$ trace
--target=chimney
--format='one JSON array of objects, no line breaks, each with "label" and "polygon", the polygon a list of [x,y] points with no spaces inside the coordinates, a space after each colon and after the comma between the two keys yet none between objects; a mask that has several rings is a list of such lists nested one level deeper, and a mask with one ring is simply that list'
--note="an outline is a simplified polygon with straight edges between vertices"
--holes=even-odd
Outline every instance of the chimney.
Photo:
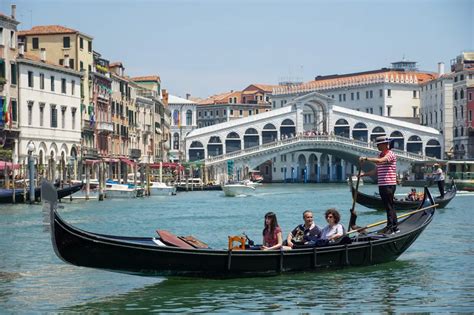
[{"label": "chimney", "polygon": [[186,93],[186,98],[188,101],[191,95],[190,93]]},{"label": "chimney", "polygon": [[70,60],[69,55],[65,55],[64,58],[64,67],[69,68],[69,66]]},{"label": "chimney", "polygon": [[19,56],[22,57],[24,56],[24,44],[23,42],[19,42],[18,44],[18,48]]},{"label": "chimney", "polygon": [[40,53],[40,58],[42,62],[46,62],[46,50],[45,48],[41,48]]},{"label": "chimney", "polygon": [[439,76],[441,76],[445,74],[445,66],[444,62],[439,62],[438,65],[438,72]]},{"label": "chimney", "polygon": [[11,15],[12,19],[14,19],[15,21],[16,15],[16,6],[17,5],[13,4],[11,6]]}]

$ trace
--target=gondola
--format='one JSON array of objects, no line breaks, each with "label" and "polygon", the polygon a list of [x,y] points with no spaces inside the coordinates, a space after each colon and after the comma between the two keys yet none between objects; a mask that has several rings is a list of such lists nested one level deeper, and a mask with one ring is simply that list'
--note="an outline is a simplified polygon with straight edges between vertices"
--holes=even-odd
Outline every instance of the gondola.
[{"label": "gondola", "polygon": [[[365,194],[359,191],[357,194],[357,198],[356,202],[368,208],[379,210],[385,210],[380,196],[374,195]],[[442,208],[446,207],[451,200],[456,196],[457,189],[455,185],[452,185],[450,189],[446,192],[443,198],[439,197],[434,197],[434,203],[438,204],[437,208]],[[394,206],[396,210],[412,210],[417,208],[420,202],[421,201],[413,201],[394,199]],[[352,184],[351,187],[352,195],[356,191]]]},{"label": "gondola", "polygon": [[[82,189],[83,183],[75,184],[69,186],[65,186],[61,189],[57,189],[57,195],[59,199],[66,197]],[[0,189],[0,204],[5,203],[13,203],[13,189]],[[25,203],[25,191],[21,188],[15,189],[15,203]],[[41,188],[36,186],[35,191],[35,200],[39,200],[41,196]],[[29,200],[29,191],[27,188],[26,193],[26,200]]]},{"label": "gondola", "polygon": [[378,234],[374,232],[367,235],[347,236],[344,243],[320,247],[307,246],[291,250],[274,250],[270,251],[250,250],[224,250],[204,248],[193,248],[189,246],[178,247],[163,244],[165,239],[149,237],[129,237],[98,234],[79,229],[65,222],[58,213],[54,187],[44,182],[42,194],[45,210],[50,212],[50,221],[52,245],[57,256],[65,262],[78,266],[96,268],[116,272],[146,276],[158,276],[167,275],[207,277],[214,278],[276,275],[289,272],[316,271],[349,266],[363,266],[383,263],[395,260],[413,243],[432,220],[435,212],[434,201],[427,189],[425,199],[420,205],[419,211],[410,214],[399,222],[400,233],[389,235]]}]

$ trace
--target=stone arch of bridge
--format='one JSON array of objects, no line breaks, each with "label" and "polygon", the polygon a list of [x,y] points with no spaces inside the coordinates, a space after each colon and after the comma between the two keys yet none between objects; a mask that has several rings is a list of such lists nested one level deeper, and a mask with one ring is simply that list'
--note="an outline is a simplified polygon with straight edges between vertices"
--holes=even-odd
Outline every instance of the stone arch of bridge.
[{"label": "stone arch of bridge", "polygon": [[322,133],[328,133],[328,115],[329,111],[328,109],[328,105],[316,99],[312,99],[305,102],[304,101],[302,113],[303,129],[305,131],[314,131]]}]

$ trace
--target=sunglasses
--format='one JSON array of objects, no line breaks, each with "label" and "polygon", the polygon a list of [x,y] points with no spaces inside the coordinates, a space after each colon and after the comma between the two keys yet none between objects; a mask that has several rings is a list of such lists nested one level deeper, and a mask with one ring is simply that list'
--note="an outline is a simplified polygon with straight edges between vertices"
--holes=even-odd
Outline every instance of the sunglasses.
[{"label": "sunglasses", "polygon": [[325,218],[329,219],[330,218],[335,218],[331,215],[329,215]]}]

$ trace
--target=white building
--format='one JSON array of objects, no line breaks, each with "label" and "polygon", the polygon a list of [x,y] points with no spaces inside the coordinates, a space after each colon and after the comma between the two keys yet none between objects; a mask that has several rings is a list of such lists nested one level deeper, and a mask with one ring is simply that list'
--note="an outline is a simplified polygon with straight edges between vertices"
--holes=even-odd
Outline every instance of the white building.
[{"label": "white building", "polygon": [[375,115],[397,118],[413,118],[413,121],[418,121],[420,102],[420,84],[434,79],[438,76],[434,73],[418,72],[414,67],[414,62],[401,61],[393,64],[393,69],[383,68],[379,70],[338,75],[318,76],[314,80],[303,84],[291,86],[291,85],[274,88],[272,99],[272,108],[283,107],[287,103],[300,96],[316,91],[334,99],[336,105]]},{"label": "white building", "polygon": [[420,99],[420,120],[422,125],[434,128],[440,131],[444,137],[444,146],[443,151],[448,158],[453,151],[453,74],[444,74],[444,63],[438,63],[439,77],[438,79],[421,84]]},{"label": "white building", "polygon": [[27,156],[27,146],[31,141],[35,146],[34,155],[38,157],[38,164],[43,165],[47,164],[52,157],[57,165],[62,161],[64,166],[77,159],[81,138],[81,81],[82,73],[69,68],[42,61],[47,59],[43,56],[42,60],[29,55],[24,55],[20,54],[17,60],[19,79],[19,127],[20,131],[18,153],[20,161],[24,161]]},{"label": "white building", "polygon": [[189,132],[197,128],[197,104],[193,101],[175,96],[170,94],[168,97],[168,107],[171,113],[171,140],[169,155],[169,160],[172,161],[185,160],[185,148],[184,139]]}]

